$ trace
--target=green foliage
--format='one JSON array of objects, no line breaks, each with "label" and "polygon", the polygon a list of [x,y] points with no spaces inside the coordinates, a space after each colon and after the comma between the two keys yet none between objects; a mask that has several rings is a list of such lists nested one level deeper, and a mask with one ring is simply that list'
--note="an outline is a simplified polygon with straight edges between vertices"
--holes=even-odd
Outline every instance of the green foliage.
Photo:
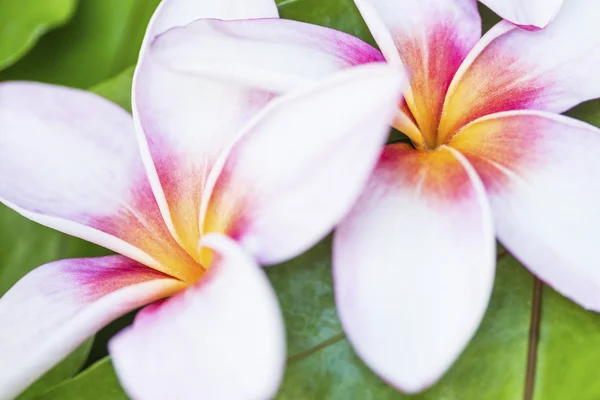
[{"label": "green foliage", "polygon": [[91,90],[95,93],[112,101],[128,111],[131,112],[131,89],[133,76],[135,67],[131,66],[117,76],[110,79],[95,86]]},{"label": "green foliage", "polygon": [[77,4],[77,0],[0,0],[0,70],[4,69],[13,64],[23,56],[33,47],[40,37],[50,30],[67,22],[72,16]]},{"label": "green foliage", "polygon": [[342,31],[353,35],[374,45],[375,42],[354,3],[353,0],[277,0],[277,2],[281,18],[290,19],[328,27]]},{"label": "green foliage", "polygon": [[[44,37],[36,48],[12,67],[0,73],[0,80],[16,79],[33,80],[82,88],[88,88],[112,77],[135,63],[147,23],[160,0],[83,0],[80,5],[71,23],[63,28],[54,31]],[[17,4],[21,1],[7,0]]]},{"label": "green foliage", "polygon": [[35,400],[78,400],[82,399],[89,400],[127,400],[128,398],[121,388],[118,381],[109,358],[106,357],[89,368],[82,373],[47,392],[35,398]]}]

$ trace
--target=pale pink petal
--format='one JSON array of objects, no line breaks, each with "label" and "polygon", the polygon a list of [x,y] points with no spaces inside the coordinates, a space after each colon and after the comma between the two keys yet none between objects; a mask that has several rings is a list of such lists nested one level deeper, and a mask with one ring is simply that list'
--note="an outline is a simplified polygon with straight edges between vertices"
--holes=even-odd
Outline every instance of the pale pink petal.
[{"label": "pale pink petal", "polygon": [[275,394],[285,366],[285,332],[276,297],[264,272],[233,242],[225,236],[216,234],[203,237],[203,244],[214,251],[213,261],[205,277],[193,287],[161,304],[148,307],[139,313],[133,326],[124,330],[110,341],[109,348],[119,377],[125,389],[133,398],[149,400],[178,399],[268,399]]},{"label": "pale pink petal", "polygon": [[600,130],[576,120],[555,114],[540,112],[517,111],[490,115],[472,123],[459,132],[450,143],[461,151],[473,164],[486,186],[495,216],[497,234],[503,245],[536,275],[558,291],[586,308],[600,311],[600,264],[596,253],[600,223],[600,158],[597,153],[600,148]]},{"label": "pale pink petal", "polygon": [[529,32],[503,21],[490,30],[477,45],[459,70],[449,90],[440,124],[440,144],[466,124],[480,117],[497,112],[525,109],[562,112],[580,103],[600,96],[600,81],[597,77],[597,67],[600,63],[600,2],[591,2],[584,0],[569,0],[562,8],[555,20],[545,29],[535,32]]},{"label": "pale pink petal", "polygon": [[121,256],[109,256],[104,258],[63,260],[41,266],[24,277],[0,299],[0,399],[13,398],[45,372],[65,357],[84,341],[108,323],[120,316],[139,307],[182,290],[186,285],[182,282]]},{"label": "pale pink petal", "polygon": [[527,30],[538,30],[546,27],[553,19],[557,14],[563,4],[563,0],[479,0],[503,18]]},{"label": "pale pink petal", "polygon": [[207,20],[197,21],[185,27],[174,29],[158,37],[152,44],[152,55],[158,58],[162,64],[175,71],[237,82],[274,92],[281,93],[299,88],[339,70],[361,64],[385,61],[381,53],[370,45],[348,34],[331,29],[295,21],[279,19],[262,19],[233,21]]},{"label": "pale pink petal", "polygon": [[[433,147],[446,92],[455,73],[466,56],[481,36],[481,21],[477,8],[477,0],[354,0],[357,5],[386,58],[395,65],[402,64],[410,77],[410,89],[405,95],[408,106],[422,134],[426,147]],[[400,130],[413,129],[409,127],[399,126]]]},{"label": "pale pink petal", "polygon": [[[307,249],[328,233],[349,209],[359,193],[377,159],[388,133],[404,83],[402,73],[385,64],[373,64],[344,71],[310,88],[279,99],[253,121],[227,157],[214,189],[206,214],[204,228],[206,232],[223,232],[236,239],[263,264],[277,263]],[[219,172],[215,168],[214,179]]]},{"label": "pale pink petal", "polygon": [[36,83],[11,82],[0,84],[0,201],[30,219],[47,226],[101,245],[166,273],[188,280],[195,280],[202,270],[174,241],[164,223],[151,190],[137,147],[131,116],[117,106],[91,93],[67,88]]},{"label": "pale pink petal", "polygon": [[186,25],[193,21],[204,18],[215,18],[227,20],[265,18],[278,18],[278,10],[274,0],[220,0],[216,1],[200,0],[163,0],[156,10],[147,29],[142,54],[145,48],[154,37],[172,28]]},{"label": "pale pink petal", "polygon": [[137,94],[136,103],[139,126],[144,137],[140,137],[140,144],[150,180],[163,215],[171,231],[182,246],[197,259],[197,245],[200,238],[200,206],[207,177],[220,153],[234,141],[243,125],[274,96],[268,93],[242,87],[235,84],[174,73],[154,63],[153,59],[147,58],[137,69],[135,90]]},{"label": "pale pink petal", "polygon": [[134,119],[142,156],[152,188],[167,226],[180,245],[197,259],[196,248],[199,238],[199,218],[198,213],[205,179],[219,153],[230,143],[247,119],[266,104],[273,97],[268,93],[225,82],[219,82],[212,78],[203,79],[173,73],[159,66],[146,54],[147,46],[156,35],[175,27],[184,25],[201,18],[237,19],[256,18],[275,18],[279,15],[274,0],[221,0],[217,1],[197,0],[164,0],[156,11],[148,28],[134,77],[132,98]]},{"label": "pale pink petal", "polygon": [[420,152],[403,143],[387,146],[377,167],[363,194],[350,214],[335,232],[333,267],[335,294],[338,313],[347,336],[360,357],[383,379],[403,391],[411,393],[420,391],[434,384],[454,362],[475,332],[485,312],[493,284],[495,261],[495,243],[492,217],[485,191],[474,170],[457,151],[446,147],[430,152]]}]

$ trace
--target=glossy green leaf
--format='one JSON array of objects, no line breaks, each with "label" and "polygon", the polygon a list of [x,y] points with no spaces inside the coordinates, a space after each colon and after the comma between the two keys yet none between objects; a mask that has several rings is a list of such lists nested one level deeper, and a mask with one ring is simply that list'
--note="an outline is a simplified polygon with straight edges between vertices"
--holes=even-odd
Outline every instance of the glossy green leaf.
[{"label": "glossy green leaf", "polygon": [[93,365],[77,376],[64,382],[60,385],[45,393],[35,398],[35,400],[78,400],[82,399],[89,400],[127,400],[128,396],[124,392],[119,383],[109,358],[107,357]]},{"label": "glossy green leaf", "polygon": [[567,112],[566,115],[586,122],[594,125],[600,128],[600,100],[594,100],[581,104]]},{"label": "glossy green leaf", "polygon": [[159,0],[83,0],[80,5],[73,19],[68,25],[45,36],[29,54],[10,68],[0,73],[0,80],[16,79],[41,81],[81,88],[87,88],[106,80],[117,74],[135,63],[147,24]]},{"label": "glossy green leaf", "polygon": [[541,316],[540,337],[538,345],[534,399],[539,400],[562,400],[566,399],[589,400],[596,400],[600,398],[600,379],[598,379],[598,367],[600,363],[600,319],[597,313],[589,312],[560,295],[546,286],[543,291],[543,303],[541,309]]},{"label": "glossy green leaf", "polygon": [[278,0],[277,2],[281,18],[290,19],[328,27],[349,33],[370,43],[375,44],[374,40],[356,7],[353,0]]},{"label": "glossy green leaf", "polygon": [[133,65],[132,67],[128,68],[118,75],[93,87],[91,90],[97,94],[106,98],[114,102],[131,113],[131,92],[133,76],[135,68]]},{"label": "glossy green leaf", "polygon": [[44,34],[50,30],[67,22],[72,16],[77,5],[77,0],[0,0],[0,70],[4,69],[16,62],[27,53]]}]

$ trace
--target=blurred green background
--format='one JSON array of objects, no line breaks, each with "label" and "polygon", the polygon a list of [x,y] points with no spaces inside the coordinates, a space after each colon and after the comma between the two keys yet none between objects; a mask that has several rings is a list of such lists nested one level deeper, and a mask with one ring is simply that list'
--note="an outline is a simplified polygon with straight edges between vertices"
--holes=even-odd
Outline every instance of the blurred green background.
[{"label": "blurred green background", "polygon": [[[289,362],[279,398],[292,400],[313,399],[377,399],[484,400],[491,399],[600,400],[600,316],[585,311],[535,280],[518,262],[500,248],[495,289],[487,315],[475,338],[449,373],[430,390],[414,397],[400,394],[372,374],[355,356],[343,334],[335,313],[330,272],[330,238],[295,260],[268,269],[269,276],[277,290],[287,324]],[[159,0],[0,0],[0,80],[33,80],[92,90],[130,110],[130,93],[133,70],[145,28]],[[113,372],[106,350],[106,341],[118,330],[129,323],[133,316],[129,315],[108,326],[30,388],[20,399],[126,399]],[[0,205],[0,295],[30,270],[46,262],[67,257],[106,255],[105,250],[39,226]],[[372,38],[351,0],[279,0],[281,17],[309,22],[345,31],[372,43]],[[600,102],[593,100],[569,112],[573,116],[600,126]],[[482,8],[486,30],[497,21],[497,16]]]}]

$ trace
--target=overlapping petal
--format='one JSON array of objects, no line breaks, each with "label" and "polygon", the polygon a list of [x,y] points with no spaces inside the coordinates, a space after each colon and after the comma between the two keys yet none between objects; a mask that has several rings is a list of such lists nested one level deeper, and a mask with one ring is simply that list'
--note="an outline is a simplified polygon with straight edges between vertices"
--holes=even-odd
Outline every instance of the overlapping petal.
[{"label": "overlapping petal", "polygon": [[276,392],[285,364],[285,333],[276,297],[264,272],[233,242],[225,236],[216,234],[203,237],[203,244],[215,252],[212,265],[204,279],[192,288],[159,304],[150,306],[139,313],[133,326],[121,332],[110,343],[110,352],[123,386],[133,398],[146,399],[261,399],[271,398]]},{"label": "overlapping petal", "polygon": [[467,126],[453,138],[450,144],[458,149],[470,160],[483,180],[489,195],[496,220],[497,235],[503,244],[538,277],[560,292],[588,309],[600,311],[600,263],[595,252],[600,224],[600,181],[600,159],[597,152],[600,147],[600,130],[579,121],[551,113],[516,111],[486,116]]},{"label": "overlapping petal", "polygon": [[243,124],[272,98],[270,94],[227,82],[218,82],[213,78],[201,79],[174,73],[158,66],[147,54],[147,46],[154,36],[174,27],[183,25],[201,18],[235,19],[240,18],[274,18],[278,16],[276,6],[272,0],[226,1],[165,0],[157,10],[148,28],[133,84],[133,111],[142,155],[154,193],[165,221],[176,240],[196,259],[196,249],[199,238],[199,209],[206,177],[219,153],[229,145]]},{"label": "overlapping petal", "polygon": [[497,112],[525,109],[562,112],[580,103],[600,96],[600,83],[596,71],[600,61],[600,26],[597,22],[600,18],[600,4],[583,0],[570,0],[564,5],[556,18],[546,29],[535,32],[528,32],[504,21],[492,28],[480,41],[457,73],[448,93],[440,126],[440,144],[445,141],[464,125],[480,117]]},{"label": "overlapping petal", "polygon": [[203,1],[195,0],[162,0],[147,28],[142,54],[149,43],[153,40],[155,36],[165,32],[173,28],[187,25],[193,21],[204,18],[216,18],[226,20],[248,19],[261,18],[278,18],[278,10],[275,1],[271,0],[246,0],[242,1],[236,0]]},{"label": "overlapping petal", "polygon": [[277,100],[250,124],[241,138],[223,160],[223,169],[214,173],[215,182],[213,194],[206,208],[204,232],[223,232],[239,241],[263,264],[277,263],[307,249],[325,235],[347,212],[358,195],[381,151],[381,147],[387,137],[404,81],[403,75],[394,68],[384,64],[374,64],[355,68],[340,73],[308,89]]},{"label": "overlapping petal", "polygon": [[193,281],[202,273],[201,269],[174,241],[164,223],[149,185],[135,139],[131,117],[119,107],[91,93],[56,86],[34,83],[13,82],[0,84],[0,200],[26,217],[44,225],[98,244],[183,280]]},{"label": "overlapping petal", "polygon": [[306,86],[316,79],[322,78],[336,71],[361,64],[385,61],[381,53],[370,45],[348,34],[332,29],[290,20],[276,19],[256,19],[235,21],[207,20],[197,21],[185,27],[174,29],[162,35],[152,43],[152,53],[164,65],[175,71],[228,80],[278,93],[283,93]]},{"label": "overlapping petal", "polygon": [[41,266],[24,277],[0,299],[0,319],[2,326],[0,335],[0,398],[13,398],[36,379],[65,357],[90,336],[116,318],[139,307],[183,289],[186,284],[122,256],[109,256],[104,258],[63,260]]},{"label": "overlapping petal", "polygon": [[479,0],[484,4],[505,19],[508,20],[526,30],[538,30],[547,26],[557,14],[563,4],[563,0]]},{"label": "overlapping petal", "polygon": [[361,358],[382,378],[405,392],[417,392],[435,383],[456,359],[477,329],[486,309],[493,284],[495,260],[495,243],[492,217],[485,191],[474,170],[458,152],[446,147],[430,152],[419,152],[404,144],[387,145],[377,167],[357,204],[336,231],[334,245],[334,280],[337,310],[348,338]]},{"label": "overlapping petal", "polygon": [[[446,92],[455,73],[466,56],[481,36],[481,21],[477,8],[476,0],[401,0],[354,0],[387,60],[395,65],[402,64],[406,69],[410,77],[410,89],[405,95],[408,106],[423,136],[425,146],[434,147],[437,128]],[[409,123],[411,118],[405,119],[403,125],[397,127],[401,130],[411,132],[416,129]]]},{"label": "overlapping petal", "polygon": [[152,156],[146,163],[156,196],[162,206],[163,216],[169,221],[171,230],[181,245],[194,255],[200,236],[199,228],[200,222],[199,211],[207,177],[220,153],[232,143],[245,123],[272,98],[271,94],[242,87],[235,84],[194,77],[171,72],[147,59],[138,68],[136,78],[136,106],[141,128],[145,135],[141,147],[145,155],[148,150]]}]

